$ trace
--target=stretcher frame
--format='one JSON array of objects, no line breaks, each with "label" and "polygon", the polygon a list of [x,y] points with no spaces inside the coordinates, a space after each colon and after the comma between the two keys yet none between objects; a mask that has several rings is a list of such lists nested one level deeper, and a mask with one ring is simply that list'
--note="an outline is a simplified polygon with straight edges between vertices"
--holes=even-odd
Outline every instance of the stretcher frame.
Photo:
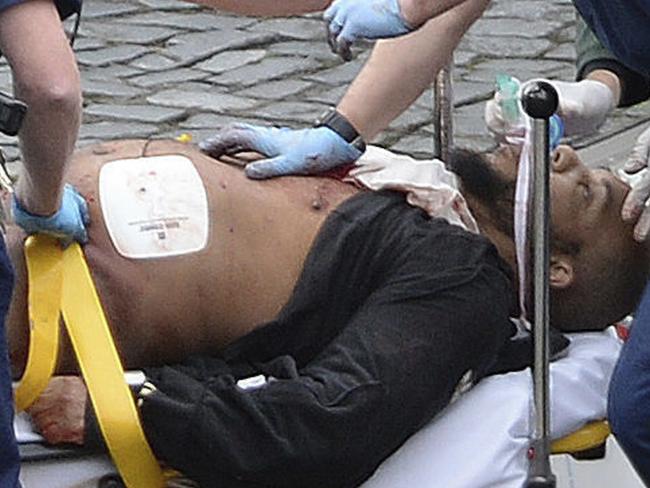
[{"label": "stretcher frame", "polygon": [[[558,94],[549,83],[535,82],[522,89],[522,107],[532,119],[532,158],[533,170],[529,201],[526,209],[528,216],[526,234],[529,247],[527,251],[532,263],[529,300],[533,318],[532,330],[534,346],[533,369],[533,380],[535,415],[535,427],[530,450],[530,472],[527,484],[529,488],[556,487],[556,482],[550,466],[550,391],[549,378],[550,356],[549,273],[549,246],[550,194],[549,169],[550,157],[549,120],[558,108]],[[433,95],[434,157],[447,162],[453,146],[453,112],[452,60],[437,75],[432,86]]]}]

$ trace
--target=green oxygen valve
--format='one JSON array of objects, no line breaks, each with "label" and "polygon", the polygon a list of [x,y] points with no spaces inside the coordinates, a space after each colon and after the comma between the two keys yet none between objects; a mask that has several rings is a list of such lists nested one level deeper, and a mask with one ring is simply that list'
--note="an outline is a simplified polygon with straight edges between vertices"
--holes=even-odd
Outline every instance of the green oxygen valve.
[{"label": "green oxygen valve", "polygon": [[[499,104],[504,122],[513,127],[524,125],[524,114],[520,104],[520,92],[521,84],[517,78],[504,74],[497,74],[496,78],[496,82]],[[564,123],[560,116],[556,113],[551,116],[549,120],[549,142],[552,149],[556,148],[564,135]]]},{"label": "green oxygen valve", "polygon": [[497,92],[499,96],[499,104],[505,122],[514,125],[519,123],[521,118],[521,111],[519,107],[519,97],[520,83],[517,79],[505,74],[498,74],[496,77]]}]

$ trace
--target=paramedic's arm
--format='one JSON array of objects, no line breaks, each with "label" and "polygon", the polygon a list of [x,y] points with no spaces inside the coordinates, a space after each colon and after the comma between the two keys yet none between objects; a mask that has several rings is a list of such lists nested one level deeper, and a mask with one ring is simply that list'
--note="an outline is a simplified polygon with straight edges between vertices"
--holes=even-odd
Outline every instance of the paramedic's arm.
[{"label": "paramedic's arm", "polygon": [[[368,61],[339,104],[337,108],[364,140],[370,141],[392,121],[411,105],[429,86],[437,73],[447,62],[463,34],[480,15],[487,5],[489,0],[468,0],[461,5],[430,21],[421,29],[408,36],[396,40],[379,42]],[[201,149],[215,158],[245,150],[253,150],[265,155],[269,158],[246,166],[246,176],[258,179],[288,174],[313,174],[356,161],[361,154],[360,150],[326,127],[297,130],[270,128],[246,125],[236,125],[201,143]]]},{"label": "paramedic's arm", "polygon": [[324,10],[331,2],[331,0],[189,0],[190,2],[243,15],[276,16],[286,16],[319,11]]},{"label": "paramedic's arm", "polygon": [[439,70],[447,64],[455,48],[471,25],[482,13],[488,4],[489,0],[468,0],[463,4],[428,22],[418,31],[400,39],[378,42],[369,59],[336,108],[355,126],[365,140],[370,141],[413,103],[432,83]]}]

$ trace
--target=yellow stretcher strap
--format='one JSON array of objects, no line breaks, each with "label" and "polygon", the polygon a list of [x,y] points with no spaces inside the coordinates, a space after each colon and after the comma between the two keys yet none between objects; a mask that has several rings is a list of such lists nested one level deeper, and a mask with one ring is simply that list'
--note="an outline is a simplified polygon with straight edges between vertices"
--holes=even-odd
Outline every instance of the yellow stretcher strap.
[{"label": "yellow stretcher strap", "polygon": [[43,236],[37,236],[27,239],[25,251],[29,283],[28,299],[31,330],[29,355],[25,373],[16,391],[16,402],[20,409],[30,405],[48,384],[55,367],[58,350],[59,318],[61,313],[78,360],[102,434],[116,466],[128,488],[162,488],[164,484],[163,473],[146,440],[131,393],[124,380],[124,372],[81,248],[76,242],[63,251],[56,240]]},{"label": "yellow stretcher strap", "polygon": [[64,275],[61,306],[67,330],[76,353],[103,436],[115,463],[126,485],[130,488],[154,488],[165,486],[162,471],[145,438],[131,393],[124,380],[124,372],[88,268],[81,249],[77,243],[73,243],[63,252]]},{"label": "yellow stretcher strap", "polygon": [[579,430],[571,434],[553,442],[551,448],[553,454],[573,454],[577,453],[598,447],[605,443],[611,432],[609,425],[607,421],[597,421],[588,424]]},{"label": "yellow stretcher strap", "polygon": [[55,369],[59,344],[59,314],[61,298],[62,274],[62,250],[55,240],[47,236],[31,236],[26,240],[25,248],[28,282],[28,310],[30,333],[28,358],[23,376],[14,393],[17,411],[21,411],[29,407],[46,387]]}]

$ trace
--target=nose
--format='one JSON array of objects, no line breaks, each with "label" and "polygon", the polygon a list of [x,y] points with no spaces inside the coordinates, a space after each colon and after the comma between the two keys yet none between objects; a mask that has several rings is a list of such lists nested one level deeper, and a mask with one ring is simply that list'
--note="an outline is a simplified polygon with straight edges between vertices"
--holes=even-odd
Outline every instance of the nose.
[{"label": "nose", "polygon": [[566,172],[578,165],[578,159],[574,151],[569,146],[560,146],[552,153],[551,164],[551,168],[553,172],[558,173]]}]

